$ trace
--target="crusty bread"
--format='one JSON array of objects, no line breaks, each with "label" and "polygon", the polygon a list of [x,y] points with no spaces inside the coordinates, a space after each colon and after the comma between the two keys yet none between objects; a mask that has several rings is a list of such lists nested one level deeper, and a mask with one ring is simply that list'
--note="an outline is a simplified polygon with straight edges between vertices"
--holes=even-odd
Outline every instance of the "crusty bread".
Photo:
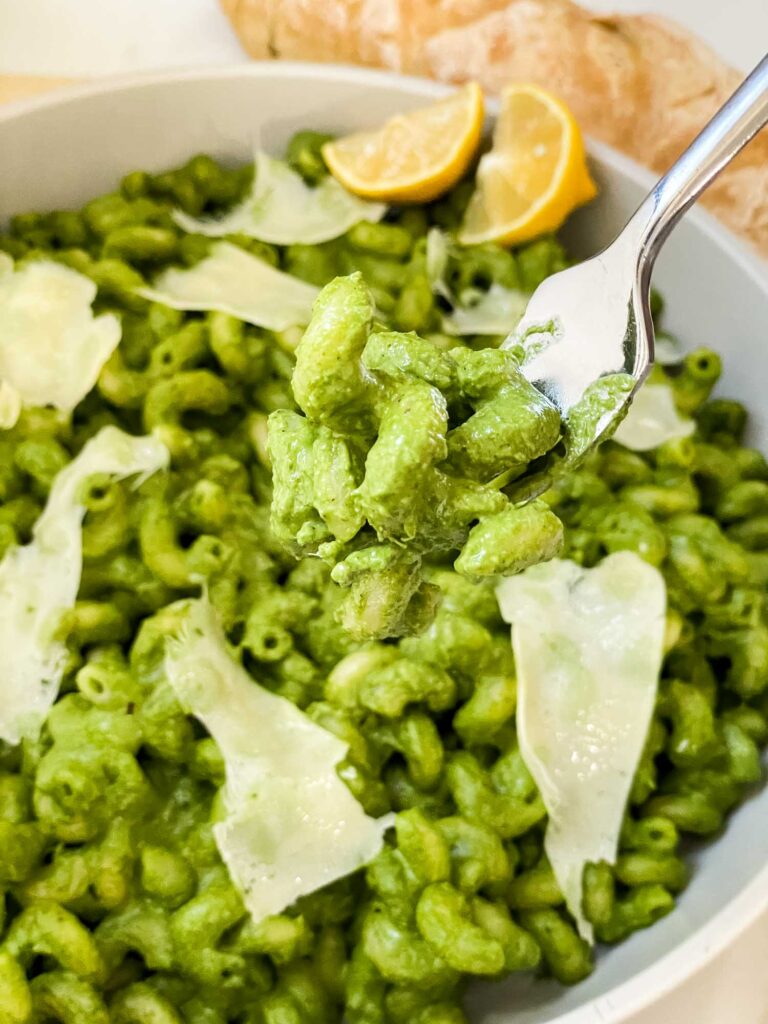
[{"label": "crusty bread", "polygon": [[277,0],[262,0],[252,3],[248,0],[221,0],[222,7],[238,33],[241,43],[249,54],[262,58],[277,55],[272,47],[271,37],[274,14],[272,8]]},{"label": "crusty bread", "polygon": [[[572,107],[584,130],[662,173],[733,90],[741,77],[698,39],[666,19],[650,16],[600,16],[586,11],[567,0],[221,0],[247,51],[256,57],[278,57],[355,63],[391,68],[453,82],[475,79],[492,93],[511,80],[535,81],[555,91]],[[764,131],[706,193],[703,201],[722,220],[768,256],[768,132]]]},{"label": "crusty bread", "polygon": [[616,145],[623,139],[629,140],[636,129],[640,94],[643,89],[643,76],[632,41],[613,26],[584,13],[566,0],[509,0],[502,7],[467,24],[434,32],[423,44],[423,71],[435,77],[450,81],[477,77],[488,90],[495,92],[511,79],[534,81],[554,91],[567,102],[586,131]]}]

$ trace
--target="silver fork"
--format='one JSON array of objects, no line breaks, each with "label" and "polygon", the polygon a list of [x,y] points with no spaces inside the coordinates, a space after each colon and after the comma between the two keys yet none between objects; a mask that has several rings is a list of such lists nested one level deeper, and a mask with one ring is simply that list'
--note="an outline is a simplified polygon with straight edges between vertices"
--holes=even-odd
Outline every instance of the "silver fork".
[{"label": "silver fork", "polygon": [[[663,243],[684,213],[721,171],[768,121],[768,58],[767,54],[644,200],[615,241],[595,257],[546,279],[533,294],[520,325],[504,346],[512,347],[533,330],[537,337],[548,337],[550,344],[537,343],[536,352],[522,367],[526,377],[558,406],[565,418],[590,385],[605,374],[625,373],[634,378],[634,393],[647,375],[654,357],[654,330],[650,309],[650,281],[654,262]],[[594,446],[615,417],[615,410],[599,419],[592,441]]]}]

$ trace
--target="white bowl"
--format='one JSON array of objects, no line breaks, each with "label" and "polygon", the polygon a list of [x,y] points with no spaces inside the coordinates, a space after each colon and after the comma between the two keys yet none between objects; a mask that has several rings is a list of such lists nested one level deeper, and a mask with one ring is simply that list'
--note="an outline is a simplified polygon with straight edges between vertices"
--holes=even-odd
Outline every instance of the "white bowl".
[{"label": "white bowl", "polygon": [[[295,130],[305,128],[342,132],[374,126],[395,112],[406,110],[445,93],[444,87],[422,80],[356,69],[283,63],[169,74],[77,88],[0,110],[0,224],[13,212],[77,206],[101,192],[114,188],[122,173],[138,168],[155,171],[180,163],[199,150],[236,162],[248,159],[255,143],[278,150]],[[619,1024],[698,974],[768,909],[768,789],[764,789],[734,814],[723,837],[694,854],[695,873],[674,914],[602,956],[592,977],[572,989],[530,978],[476,987],[470,997],[473,1020],[487,1024]],[[762,390],[768,383],[768,355],[764,335],[768,317],[768,278],[764,267],[709,217],[698,210],[690,213],[666,246],[654,279],[668,300],[665,324],[689,346],[710,345],[724,355],[725,367],[720,393],[741,398],[751,410],[752,441],[768,451],[768,411]],[[653,182],[649,174],[603,145],[589,146],[601,198],[573,218],[567,232],[572,247],[586,255],[611,240]]]}]

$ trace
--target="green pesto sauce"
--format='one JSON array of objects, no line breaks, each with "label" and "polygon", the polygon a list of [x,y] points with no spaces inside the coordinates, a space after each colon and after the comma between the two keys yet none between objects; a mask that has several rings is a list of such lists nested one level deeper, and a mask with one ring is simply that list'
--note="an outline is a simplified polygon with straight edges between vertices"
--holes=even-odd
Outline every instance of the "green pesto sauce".
[{"label": "green pesto sauce", "polygon": [[272,414],[268,425],[274,484],[272,520],[273,532],[299,555],[318,555],[333,565],[332,579],[349,590],[341,612],[345,628],[360,639],[405,635],[421,631],[434,614],[437,596],[420,571],[425,558],[455,558],[456,571],[477,578],[518,571],[558,552],[562,537],[561,525],[544,505],[516,509],[502,487],[524,476],[531,462],[546,455],[559,441],[563,427],[557,409],[526,380],[513,353],[499,349],[441,348],[433,340],[378,327],[372,296],[359,273],[330,282],[317,299],[311,321],[297,349],[291,386],[304,416],[284,409]]},{"label": "green pesto sauce", "polygon": [[635,386],[634,378],[629,374],[619,373],[604,376],[590,385],[579,402],[569,410],[565,426],[565,464],[572,467],[579,461],[598,438],[605,440],[616,429],[629,408],[628,400]]},{"label": "green pesto sauce", "polygon": [[[155,175],[137,171],[78,211],[20,213],[0,236],[0,248],[22,263],[46,255],[87,274],[99,288],[95,312],[113,312],[122,322],[122,342],[71,421],[46,408],[25,410],[13,430],[0,433],[0,553],[28,539],[58,472],[108,423],[135,435],[156,430],[171,449],[172,465],[137,488],[116,480],[91,480],[83,529],[83,571],[77,603],[59,629],[66,652],[62,690],[38,742],[0,748],[0,1020],[11,1022],[217,1024],[462,1024],[466,981],[539,971],[571,984],[593,970],[592,952],[580,941],[542,850],[545,810],[516,744],[516,666],[487,574],[515,570],[558,549],[586,567],[615,550],[633,550],[663,571],[670,611],[659,699],[632,789],[616,867],[588,865],[583,907],[601,943],[616,943],[673,909],[687,876],[679,838],[713,836],[760,776],[760,750],[768,737],[768,531],[768,468],[762,456],[742,443],[746,412],[737,402],[707,399],[719,369],[714,353],[697,353],[664,374],[682,411],[697,418],[694,437],[640,455],[609,441],[571,472],[558,475],[539,503],[515,508],[514,489],[535,491],[561,427],[504,353],[446,335],[425,272],[425,238],[430,225],[454,232],[467,199],[467,182],[430,207],[391,211],[388,219],[319,246],[273,246],[237,235],[228,241],[327,291],[296,357],[297,331],[263,331],[221,313],[184,313],[149,303],[136,292],[164,269],[201,260],[210,242],[178,229],[172,209],[198,216],[224,211],[243,198],[252,174],[199,155],[177,170]],[[211,827],[221,814],[224,762],[210,734],[180,707],[164,674],[165,641],[179,629],[179,600],[198,594],[203,584],[237,658],[255,681],[292,702],[349,746],[339,773],[370,816],[396,811],[395,830],[370,866],[256,925],[249,917],[216,848]],[[500,285],[529,292],[565,263],[560,244],[546,237],[510,253],[495,246],[453,247],[445,273],[453,295]],[[325,174],[316,134],[303,132],[289,145],[289,161],[311,182]],[[416,632],[387,642],[355,640],[344,623],[371,633]]]}]

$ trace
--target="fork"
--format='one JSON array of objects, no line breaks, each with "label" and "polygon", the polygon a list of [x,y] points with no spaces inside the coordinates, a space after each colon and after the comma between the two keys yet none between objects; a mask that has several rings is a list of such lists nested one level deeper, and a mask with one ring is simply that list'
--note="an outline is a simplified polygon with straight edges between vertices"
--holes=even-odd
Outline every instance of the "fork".
[{"label": "fork", "polygon": [[620,372],[632,376],[631,386],[616,407],[606,411],[595,423],[588,448],[595,446],[646,377],[654,359],[654,329],[650,307],[650,283],[653,266],[661,247],[684,213],[749,141],[768,123],[768,53],[649,193],[616,239],[598,255],[547,278],[536,290],[516,331],[503,345],[510,348],[532,333],[549,336],[549,345],[538,344],[536,352],[522,367],[525,376],[558,407],[565,419],[590,385],[603,376]]}]

